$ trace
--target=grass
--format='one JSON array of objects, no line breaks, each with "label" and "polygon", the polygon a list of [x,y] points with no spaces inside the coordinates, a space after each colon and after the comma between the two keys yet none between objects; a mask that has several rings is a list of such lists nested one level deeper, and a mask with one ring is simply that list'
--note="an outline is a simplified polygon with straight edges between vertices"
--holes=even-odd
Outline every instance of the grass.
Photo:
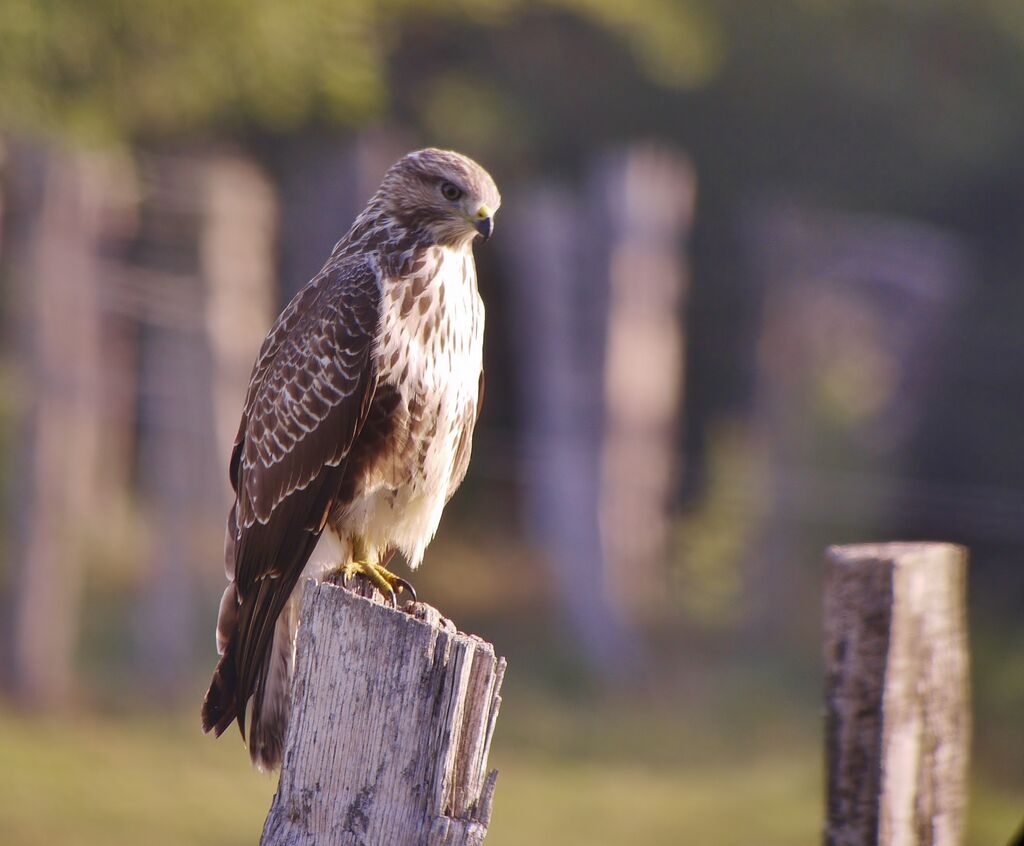
[{"label": "grass", "polygon": [[146,716],[77,718],[65,721],[3,711],[0,717],[0,842],[14,846],[57,844],[89,846],[141,843],[151,846],[252,844],[258,842],[261,824],[274,789],[273,780],[246,772],[239,764],[243,753],[238,742],[206,743],[193,721]]},{"label": "grass", "polygon": [[817,774],[798,760],[760,760],[741,766],[704,766],[667,770],[635,762],[604,766],[595,762],[549,761],[517,755],[504,762],[488,846],[523,843],[604,845],[634,843],[654,846],[684,843],[735,844],[782,844],[813,843],[816,839],[819,795]]},{"label": "grass", "polygon": [[[759,720],[734,721],[735,714],[718,709],[693,714],[665,702],[583,697],[572,702],[512,688],[506,697],[491,763],[501,769],[488,846],[519,844],[679,844],[810,844],[819,842],[822,806],[819,740],[813,715],[759,701],[747,701]],[[193,715],[165,717],[144,713],[56,719],[0,709],[0,842],[9,846],[117,846],[143,843],[150,846],[255,844],[274,790],[274,780],[251,771],[236,734],[216,742],[200,734]],[[978,782],[975,786],[969,843],[979,846],[1006,842],[1020,819],[1019,795]]]}]

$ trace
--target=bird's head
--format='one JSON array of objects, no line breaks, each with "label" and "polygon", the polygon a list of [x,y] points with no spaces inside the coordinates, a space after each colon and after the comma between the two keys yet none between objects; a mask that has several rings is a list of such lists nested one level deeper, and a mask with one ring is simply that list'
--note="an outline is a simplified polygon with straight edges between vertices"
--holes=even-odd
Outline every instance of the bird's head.
[{"label": "bird's head", "polygon": [[407,228],[426,230],[434,243],[452,247],[467,247],[477,235],[488,241],[493,231],[494,217],[501,203],[499,192],[491,176],[476,162],[456,152],[427,148],[406,155],[390,168],[383,181],[381,191],[388,213]]}]

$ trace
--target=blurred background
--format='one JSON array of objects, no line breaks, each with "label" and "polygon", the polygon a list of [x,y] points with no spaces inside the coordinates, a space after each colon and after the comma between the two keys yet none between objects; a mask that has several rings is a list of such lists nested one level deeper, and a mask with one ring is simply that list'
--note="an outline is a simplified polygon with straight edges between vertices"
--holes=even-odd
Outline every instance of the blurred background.
[{"label": "blurred background", "polygon": [[198,709],[214,661],[229,453],[252,360],[278,309],[315,273],[394,158],[424,144],[458,148],[486,165],[505,195],[493,241],[476,251],[487,312],[487,395],[470,472],[415,580],[421,595],[510,659],[492,764],[501,770],[488,844],[792,844],[818,841],[823,815],[820,555],[827,544],[890,539],[944,539],[969,545],[974,731],[969,843],[1005,843],[1024,814],[1024,140],[1024,9],[1018,1],[778,0],[404,0],[175,0],[3,0],[0,14],[0,470],[4,484],[0,616],[0,841],[6,844],[254,844],[276,782],[251,770],[237,733],[217,741],[200,735]]}]

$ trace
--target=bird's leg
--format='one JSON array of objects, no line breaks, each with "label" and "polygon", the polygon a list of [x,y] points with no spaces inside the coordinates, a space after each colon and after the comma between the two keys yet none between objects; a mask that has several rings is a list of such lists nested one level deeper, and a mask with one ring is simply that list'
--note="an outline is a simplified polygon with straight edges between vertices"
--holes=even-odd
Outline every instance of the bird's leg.
[{"label": "bird's leg", "polygon": [[368,548],[360,539],[353,541],[353,555],[352,560],[341,566],[334,577],[339,577],[345,586],[352,577],[360,577],[379,590],[386,600],[397,608],[397,596],[403,589],[408,591],[415,603],[417,599],[416,592],[408,581],[389,570],[377,560],[376,551]]}]

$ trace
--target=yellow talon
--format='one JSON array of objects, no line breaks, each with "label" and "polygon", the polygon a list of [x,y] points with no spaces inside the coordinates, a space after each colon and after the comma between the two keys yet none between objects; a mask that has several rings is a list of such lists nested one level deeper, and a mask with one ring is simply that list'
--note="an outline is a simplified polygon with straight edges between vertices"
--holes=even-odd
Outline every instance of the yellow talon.
[{"label": "yellow talon", "polygon": [[416,592],[410,583],[401,577],[388,570],[384,566],[368,561],[353,560],[340,568],[340,576],[343,584],[347,585],[349,579],[359,576],[364,578],[380,591],[383,596],[393,605],[397,607],[397,596],[403,589],[408,590],[414,602],[417,601]]}]

